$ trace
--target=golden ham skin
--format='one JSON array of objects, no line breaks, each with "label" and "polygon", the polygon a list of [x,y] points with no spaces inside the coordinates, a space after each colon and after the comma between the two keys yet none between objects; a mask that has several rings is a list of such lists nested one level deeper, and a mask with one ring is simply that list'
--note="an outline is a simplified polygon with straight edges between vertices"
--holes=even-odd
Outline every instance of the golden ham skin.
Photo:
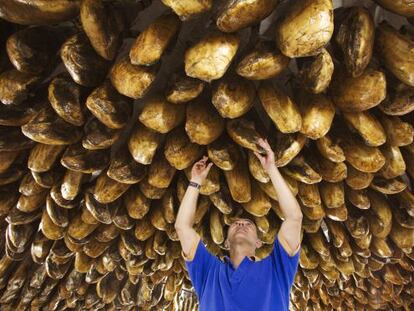
[{"label": "golden ham skin", "polygon": [[[414,310],[414,193],[414,90],[412,41],[413,1],[373,0],[370,6],[353,5],[334,9],[332,0],[161,0],[0,0],[0,223],[0,310],[195,310],[199,304],[184,261],[194,259],[196,243],[190,253],[184,255],[175,226],[177,212],[188,188],[193,165],[205,155],[213,164],[198,192],[193,227],[206,247],[220,261],[227,253],[225,243],[228,226],[237,218],[248,218],[255,223],[262,246],[255,251],[256,261],[262,261],[272,253],[278,232],[285,219],[276,189],[255,153],[265,154],[257,139],[266,137],[275,155],[274,161],[303,212],[299,266],[289,298],[293,310],[317,310]],[[374,19],[379,10],[382,20]]]}]

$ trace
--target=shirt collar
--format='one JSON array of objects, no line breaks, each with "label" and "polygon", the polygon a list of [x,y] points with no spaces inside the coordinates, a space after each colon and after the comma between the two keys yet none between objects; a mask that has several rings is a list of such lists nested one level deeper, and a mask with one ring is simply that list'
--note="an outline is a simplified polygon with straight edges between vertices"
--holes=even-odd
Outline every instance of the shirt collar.
[{"label": "shirt collar", "polygon": [[[247,258],[251,261],[256,262],[257,260],[258,259],[254,256],[247,256]],[[227,263],[230,263],[231,261],[229,256],[225,255],[224,257],[224,261]]]}]

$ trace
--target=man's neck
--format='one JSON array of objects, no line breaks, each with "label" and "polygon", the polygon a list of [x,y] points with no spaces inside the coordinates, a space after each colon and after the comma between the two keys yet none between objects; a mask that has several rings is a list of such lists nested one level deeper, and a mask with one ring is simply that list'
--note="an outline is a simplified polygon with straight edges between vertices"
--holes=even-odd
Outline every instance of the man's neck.
[{"label": "man's neck", "polygon": [[229,252],[231,261],[235,269],[237,269],[237,268],[243,260],[245,256],[249,257],[253,256],[253,258],[255,254],[254,249],[252,252],[251,246],[243,243],[244,244],[235,244],[231,247]]}]

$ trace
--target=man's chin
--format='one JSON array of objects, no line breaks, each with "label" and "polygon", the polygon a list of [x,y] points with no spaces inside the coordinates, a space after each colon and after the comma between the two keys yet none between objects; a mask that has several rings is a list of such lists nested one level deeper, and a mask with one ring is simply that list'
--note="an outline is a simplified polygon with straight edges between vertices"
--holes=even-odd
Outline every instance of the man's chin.
[{"label": "man's chin", "polygon": [[246,236],[246,234],[242,232],[238,232],[234,234],[234,238],[240,238],[244,239]]},{"label": "man's chin", "polygon": [[240,233],[244,235],[248,234],[247,233],[247,231],[239,230],[240,231],[236,231],[235,234],[239,234]]},{"label": "man's chin", "polygon": [[247,241],[249,240],[247,235],[244,233],[236,233],[233,238],[233,240],[238,241]]}]

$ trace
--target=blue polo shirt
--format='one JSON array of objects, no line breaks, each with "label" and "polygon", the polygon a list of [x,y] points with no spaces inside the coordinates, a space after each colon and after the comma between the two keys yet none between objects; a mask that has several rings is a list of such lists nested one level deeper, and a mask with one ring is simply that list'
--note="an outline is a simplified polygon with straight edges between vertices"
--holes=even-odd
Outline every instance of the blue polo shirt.
[{"label": "blue polo shirt", "polygon": [[236,270],[231,262],[230,258],[226,255],[223,261],[209,252],[199,237],[194,241],[192,249],[189,253],[188,257],[182,252],[188,272],[200,304],[198,310],[203,311],[288,311],[290,291],[297,271],[300,253],[300,244],[295,250],[291,250],[284,239],[279,234],[275,240],[274,247],[270,255],[261,260],[254,257],[245,257]]}]

